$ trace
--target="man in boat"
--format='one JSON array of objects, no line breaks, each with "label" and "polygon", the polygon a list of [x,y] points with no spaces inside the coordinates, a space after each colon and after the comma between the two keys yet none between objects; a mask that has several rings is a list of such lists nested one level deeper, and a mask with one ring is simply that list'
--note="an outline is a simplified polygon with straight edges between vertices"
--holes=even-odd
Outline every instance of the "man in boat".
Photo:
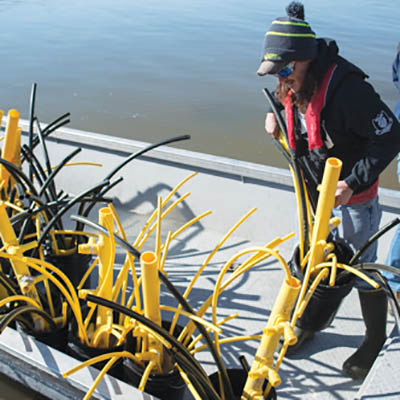
[{"label": "man in boat", "polygon": [[[334,40],[318,38],[304,19],[304,9],[301,3],[292,1],[286,9],[288,16],[275,19],[266,34],[263,56],[258,72],[259,77],[271,73],[279,79],[275,93],[276,105],[279,111],[284,110],[288,134],[289,145],[297,157],[305,160],[317,183],[321,181],[325,162],[328,157],[340,158],[343,164],[335,195],[335,206],[333,213],[341,219],[340,227],[332,232],[333,238],[343,238],[357,251],[378,229],[381,218],[381,210],[377,198],[379,176],[400,150],[400,126],[393,114],[366,80],[367,76],[362,70],[339,55],[338,46]],[[372,290],[371,286],[357,278],[354,285],[358,290],[362,313],[366,329],[364,341],[356,352],[344,362],[342,369],[344,374],[355,379],[362,379],[367,375],[386,338],[387,300],[383,289]],[[279,131],[278,120],[272,111],[266,114],[265,130],[277,139]],[[377,258],[377,243],[375,242],[360,257],[360,262],[375,262]],[[296,327],[298,343],[292,347],[296,351],[305,340],[313,338],[314,332]]]}]

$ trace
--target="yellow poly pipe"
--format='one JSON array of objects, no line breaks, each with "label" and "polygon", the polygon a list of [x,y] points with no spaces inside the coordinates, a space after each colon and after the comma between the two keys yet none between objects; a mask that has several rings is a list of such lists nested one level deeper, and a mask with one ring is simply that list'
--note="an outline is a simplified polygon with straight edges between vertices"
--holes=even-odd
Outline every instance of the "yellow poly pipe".
[{"label": "yellow poly pipe", "polygon": [[160,310],[162,310],[174,312],[184,316],[197,322],[203,325],[209,329],[207,330],[211,330],[220,333],[222,332],[221,328],[218,328],[218,326],[211,323],[201,318],[194,314],[192,314],[183,310],[179,310],[178,308],[173,307],[164,305],[160,305]]},{"label": "yellow poly pipe", "polygon": [[15,296],[10,296],[0,301],[0,308],[4,306],[9,303],[17,301],[23,301],[38,308],[41,308],[39,304],[33,299],[30,298],[30,297],[19,295],[13,295]]},{"label": "yellow poly pipe", "polygon": [[335,198],[335,194],[341,170],[342,164],[341,160],[331,157],[326,160],[322,182],[319,189],[319,194],[314,223],[308,261],[302,285],[295,309],[295,314],[297,313],[304,298],[308,285],[313,267],[323,262],[326,256],[324,252],[325,246],[321,244],[325,242],[329,233],[329,225],[333,206],[334,208]]},{"label": "yellow poly pipe", "polygon": [[[240,336],[225,338],[220,340],[220,345],[225,344],[237,342],[242,341],[256,340],[260,340],[263,336],[259,334],[257,335],[252,335]],[[198,347],[190,351],[192,355],[201,351],[209,349],[208,343]]]},{"label": "yellow poly pipe", "polygon": [[297,319],[301,317],[312,296],[320,282],[328,276],[329,272],[327,268],[323,268],[314,279],[313,281],[301,302],[299,306],[296,310],[293,316],[292,321],[292,326],[294,327],[296,323]]},{"label": "yellow poly pipe", "polygon": [[160,283],[158,273],[158,262],[157,255],[153,252],[143,252],[140,258],[141,267],[143,279],[143,290],[144,316],[161,327],[160,297]]},{"label": "yellow poly pipe", "polygon": [[305,254],[304,244],[305,240],[307,240],[310,238],[304,238],[304,234],[303,229],[301,229],[303,218],[305,218],[305,216],[303,216],[303,210],[301,204],[301,199],[299,187],[299,182],[297,181],[295,173],[292,167],[289,165],[292,177],[294,188],[295,190],[298,215],[299,237],[299,258],[300,262],[302,261]]},{"label": "yellow poly pipe", "polygon": [[[278,253],[273,251],[272,249],[293,236],[294,235],[290,234],[283,238],[278,237],[268,243],[265,247],[261,248],[255,248],[249,251],[256,251],[265,252],[265,249],[269,249],[268,254],[265,254],[265,258],[271,256],[275,256],[282,264],[282,265],[286,264],[285,271],[289,272],[290,277],[290,272],[289,268],[286,263]],[[239,276],[245,272],[253,266],[253,262],[245,268],[240,268],[234,272],[231,276],[220,288],[219,293],[221,293]],[[189,341],[195,329],[193,322],[189,322],[183,330],[179,336],[178,340],[180,340],[186,336],[186,340]],[[212,303],[214,295],[211,295],[202,305],[197,312],[197,315],[201,317],[204,315],[208,308]],[[233,259],[232,263],[235,261]]]},{"label": "yellow poly pipe", "polygon": [[[82,317],[79,300],[73,287],[71,282],[65,274],[53,265],[42,260],[31,258],[18,256],[5,253],[0,253],[0,257],[5,258],[10,260],[10,262],[18,260],[22,262],[31,268],[45,275],[61,292],[69,304],[77,322],[78,328],[78,336],[82,342],[88,345],[88,339],[82,323]],[[54,273],[59,275],[59,276],[63,281],[65,285],[62,285],[58,279],[54,275]],[[48,268],[53,274],[47,271]]]},{"label": "yellow poly pipe", "polygon": [[139,390],[143,392],[149,376],[154,367],[155,369],[156,364],[154,361],[150,361],[146,367],[143,373],[140,381],[138,387]]},{"label": "yellow poly pipe", "polygon": [[337,269],[337,258],[335,254],[329,254],[327,258],[328,260],[331,259],[332,259],[332,265],[331,272],[330,276],[329,283],[330,286],[334,286],[336,281]]},{"label": "yellow poly pipe", "polygon": [[[288,265],[278,253],[268,248],[261,248],[248,248],[241,251],[236,254],[229,259],[225,264],[221,270],[217,279],[212,297],[212,319],[214,324],[218,323],[217,322],[217,305],[218,297],[221,292],[220,287],[224,276],[236,259],[247,253],[257,251],[261,253],[274,254],[276,257],[282,264],[286,273],[286,278],[289,282],[292,279]],[[219,341],[218,335],[215,332],[214,335],[217,351],[220,352]],[[255,265],[258,261],[257,256],[256,258],[252,257],[253,261],[251,265]]]},{"label": "yellow poly pipe", "polygon": [[[170,192],[164,200],[162,204],[162,208],[171,198],[183,185],[185,183],[199,173],[193,172],[179,183],[178,184],[174,189],[170,191]],[[142,229],[137,238],[133,246],[136,247],[139,243],[142,237],[154,219],[157,213],[157,210],[154,210],[154,211]]]},{"label": "yellow poly pipe", "polygon": [[[157,210],[156,231],[156,235],[155,252],[157,259],[157,260],[161,260],[161,248],[160,250],[161,244],[161,223],[162,217],[161,219],[162,211],[161,204],[162,206],[162,200],[161,196],[158,196]],[[159,269],[159,264],[158,267]]]},{"label": "yellow poly pipe", "polygon": [[276,386],[280,384],[280,378],[276,371],[273,369],[274,353],[282,333],[286,333],[289,337],[284,337],[292,340],[294,334],[290,335],[287,323],[290,319],[292,310],[300,290],[301,286],[300,281],[296,278],[292,277],[284,280],[269,317],[266,328],[263,333],[262,338],[249,373],[242,395],[241,399],[252,399],[258,396],[262,396],[265,379],[267,379],[272,386]]},{"label": "yellow poly pipe", "polygon": [[85,367],[96,363],[104,360],[110,357],[110,359],[103,368],[98,375],[93,383],[91,387],[83,399],[88,400],[91,396],[101,380],[108,371],[117,360],[122,357],[130,358],[135,362],[141,362],[137,358],[130,353],[126,351],[118,352],[104,354],[93,358],[84,362],[61,375],[65,378],[77,371]]},{"label": "yellow poly pipe", "polygon": [[[140,243],[139,243],[137,239],[136,240],[133,246],[139,250],[140,250],[152,233],[157,226],[157,222],[155,222],[149,229],[147,233],[145,234]],[[170,213],[175,207],[186,199],[190,194],[191,193],[186,193],[186,194],[182,196],[169,206],[167,210],[164,211],[161,215],[161,219],[162,219]]]},{"label": "yellow poly pipe", "polygon": [[[113,278],[113,266],[115,254],[115,244],[113,232],[113,228],[114,222],[112,213],[109,208],[104,207],[99,210],[99,224],[107,229],[109,236],[104,235],[100,235],[97,244],[97,249],[99,260],[98,268],[99,278],[99,287],[97,295],[108,300],[112,300]],[[109,308],[102,306],[98,306],[96,324],[97,326],[106,325],[108,321]],[[103,343],[104,347],[108,347],[108,341],[105,339]]]},{"label": "yellow poly pipe", "polygon": [[[1,155],[2,158],[20,167],[20,142],[21,130],[18,126],[19,116],[19,112],[13,109],[9,110],[7,122],[5,130],[5,140],[2,148]],[[5,167],[2,164],[0,167],[0,181],[4,181],[4,188],[6,191],[8,187],[9,177],[9,173]]]},{"label": "yellow poly pipe", "polygon": [[188,376],[181,368],[177,363],[177,368],[182,378],[182,379],[185,383],[194,400],[203,400],[193,385]]},{"label": "yellow poly pipe", "polygon": [[[345,264],[337,263],[337,267],[340,268],[344,269],[348,271],[362,279],[370,285],[376,289],[377,289],[381,286],[380,285],[368,276],[357,269],[353,267],[349,266]],[[314,270],[320,269],[326,267],[332,267],[332,262],[324,262],[314,267]]]},{"label": "yellow poly pipe", "polygon": [[[0,201],[0,237],[6,249],[7,253],[20,257],[22,257],[23,253],[26,249],[26,246],[20,246],[17,237],[7,214],[5,204]],[[34,285],[28,283],[31,276],[29,269],[25,263],[18,258],[10,261],[22,293],[27,296],[33,299],[41,306],[41,301],[38,293]],[[34,320],[43,320],[37,316],[33,316]],[[24,280],[27,280],[28,284],[24,284]]]},{"label": "yellow poly pipe", "polygon": [[[202,265],[198,270],[183,294],[183,297],[186,299],[190,293],[200,275],[209,263],[213,257],[226,241],[239,226],[251,215],[257,210],[254,208],[249,211],[232,227],[230,229],[219,242],[208,256]],[[176,322],[177,324],[178,315],[175,315],[172,321],[170,329],[170,333],[172,334],[175,328]],[[167,241],[168,245],[170,239],[168,235]],[[181,309],[182,305],[179,305],[179,309]]]},{"label": "yellow poly pipe", "polygon": [[98,363],[107,359],[114,358],[120,358],[122,357],[129,358],[137,364],[143,365],[139,359],[139,358],[127,351],[121,351],[119,352],[112,352],[99,355],[83,362],[63,373],[62,374],[63,377],[66,378],[76,372],[88,366]]},{"label": "yellow poly pipe", "polygon": [[323,239],[325,241],[329,233],[329,222],[331,217],[331,213],[335,202],[335,194],[342,166],[342,161],[336,158],[329,157],[326,162],[317,205],[310,249],[311,249],[310,254],[311,253],[308,265],[309,268],[324,261],[325,256],[322,248],[316,247],[316,244]]},{"label": "yellow poly pipe", "polygon": [[[143,280],[143,294],[144,316],[159,326],[161,326],[160,295],[160,282],[158,272],[158,259],[156,253],[148,251],[141,254],[140,261]],[[164,362],[164,352],[161,343],[151,334],[147,336],[148,344],[148,351],[154,355],[155,371],[162,373],[162,366]]]},{"label": "yellow poly pipe", "polygon": [[169,231],[165,242],[163,246],[163,254],[160,263],[159,267],[160,271],[167,275],[168,275],[164,268],[165,263],[168,252],[171,239],[172,233],[173,232]]},{"label": "yellow poly pipe", "polygon": [[[176,230],[171,236],[171,240],[175,239],[178,235],[191,226],[196,223],[201,219],[206,216],[212,213],[211,209],[198,216],[189,221],[185,224]],[[131,307],[135,295],[133,291],[127,303],[126,307]],[[140,251],[147,238],[145,238],[145,240],[144,238],[138,247],[135,247]],[[140,283],[142,278],[139,279],[139,285]],[[152,229],[156,227],[153,225]]]},{"label": "yellow poly pipe", "polygon": [[[127,285],[127,279],[130,268],[131,272],[133,283],[133,292],[135,294],[137,301],[136,301],[139,311],[141,307],[139,287],[137,275],[135,267],[134,258],[135,256],[129,252],[127,252],[126,258],[124,263],[119,273],[113,288],[113,301],[117,300],[121,287],[124,285],[121,296],[121,300],[120,304],[125,306],[126,289]],[[124,240],[128,242],[128,240],[121,222],[116,210],[113,204],[109,202],[108,206],[112,213],[113,217],[118,229],[120,235]],[[123,317],[121,314],[120,318],[121,324],[123,320]]]},{"label": "yellow poly pipe", "polygon": [[[103,167],[103,164],[94,162],[88,162],[81,161],[77,162],[70,162],[64,165],[64,167],[73,166],[83,166],[81,165],[90,166]],[[54,166],[50,169],[54,170],[59,166]],[[44,172],[48,172],[48,170],[44,168]]]}]

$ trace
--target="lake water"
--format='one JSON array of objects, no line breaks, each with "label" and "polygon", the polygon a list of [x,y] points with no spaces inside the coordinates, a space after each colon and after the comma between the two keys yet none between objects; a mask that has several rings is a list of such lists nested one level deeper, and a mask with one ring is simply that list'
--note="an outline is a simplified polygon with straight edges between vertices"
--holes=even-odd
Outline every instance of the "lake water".
[{"label": "lake water", "polygon": [[[260,60],[265,32],[275,17],[285,15],[284,9],[289,1],[185,0],[69,0],[6,0],[0,2],[1,74],[1,109],[17,108],[24,118],[28,117],[30,88],[33,82],[38,82],[38,113],[40,120],[48,122],[68,110],[73,115],[70,127],[151,142],[183,133],[191,133],[192,139],[178,146],[182,148],[282,167],[287,165],[263,132],[263,124],[266,102],[261,90],[264,86],[274,89],[274,77],[260,78],[255,73]],[[391,82],[391,66],[400,37],[398,27],[400,16],[397,0],[338,0],[332,1],[304,0],[306,19],[318,35],[335,38],[344,56],[364,69],[370,76],[370,81],[392,109],[399,94]],[[398,187],[392,171],[392,177],[383,180],[384,185]]]},{"label": "lake water", "polygon": [[[263,129],[266,101],[262,93],[262,87],[274,88],[274,78],[257,78],[256,71],[260,60],[265,32],[274,18],[285,15],[284,9],[288,1],[246,0],[162,0],[2,0],[0,4],[0,65],[1,109],[17,108],[23,118],[28,118],[30,89],[33,82],[38,84],[37,110],[40,121],[49,122],[65,112],[72,112],[70,127],[151,142],[189,132],[193,138],[178,147],[286,168],[286,163],[271,144]],[[336,39],[342,55],[361,67],[370,77],[370,81],[392,109],[399,95],[391,81],[391,66],[399,38],[399,0],[304,0],[306,19],[318,35]],[[393,163],[380,181],[387,187],[398,188]]]}]

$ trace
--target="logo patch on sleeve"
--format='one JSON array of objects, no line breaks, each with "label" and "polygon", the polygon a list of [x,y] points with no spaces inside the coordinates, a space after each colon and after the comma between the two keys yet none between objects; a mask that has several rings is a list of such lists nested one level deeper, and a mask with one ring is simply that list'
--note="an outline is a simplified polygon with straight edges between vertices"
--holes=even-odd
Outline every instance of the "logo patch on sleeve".
[{"label": "logo patch on sleeve", "polygon": [[382,135],[390,131],[393,124],[393,118],[392,118],[383,110],[372,120],[372,124],[375,130],[375,134],[378,135]]}]

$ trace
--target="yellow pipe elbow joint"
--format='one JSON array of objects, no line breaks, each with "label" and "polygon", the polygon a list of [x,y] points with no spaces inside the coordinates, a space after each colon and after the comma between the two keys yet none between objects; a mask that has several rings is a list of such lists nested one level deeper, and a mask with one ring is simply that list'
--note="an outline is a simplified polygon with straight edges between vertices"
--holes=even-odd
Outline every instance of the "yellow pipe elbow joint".
[{"label": "yellow pipe elbow joint", "polygon": [[98,252],[98,247],[94,238],[92,237],[90,237],[87,243],[79,244],[78,248],[78,252],[81,254],[97,254]]},{"label": "yellow pipe elbow joint", "polygon": [[298,340],[293,328],[292,327],[289,322],[284,322],[282,325],[283,330],[284,342],[291,346],[297,343],[297,339]]}]

